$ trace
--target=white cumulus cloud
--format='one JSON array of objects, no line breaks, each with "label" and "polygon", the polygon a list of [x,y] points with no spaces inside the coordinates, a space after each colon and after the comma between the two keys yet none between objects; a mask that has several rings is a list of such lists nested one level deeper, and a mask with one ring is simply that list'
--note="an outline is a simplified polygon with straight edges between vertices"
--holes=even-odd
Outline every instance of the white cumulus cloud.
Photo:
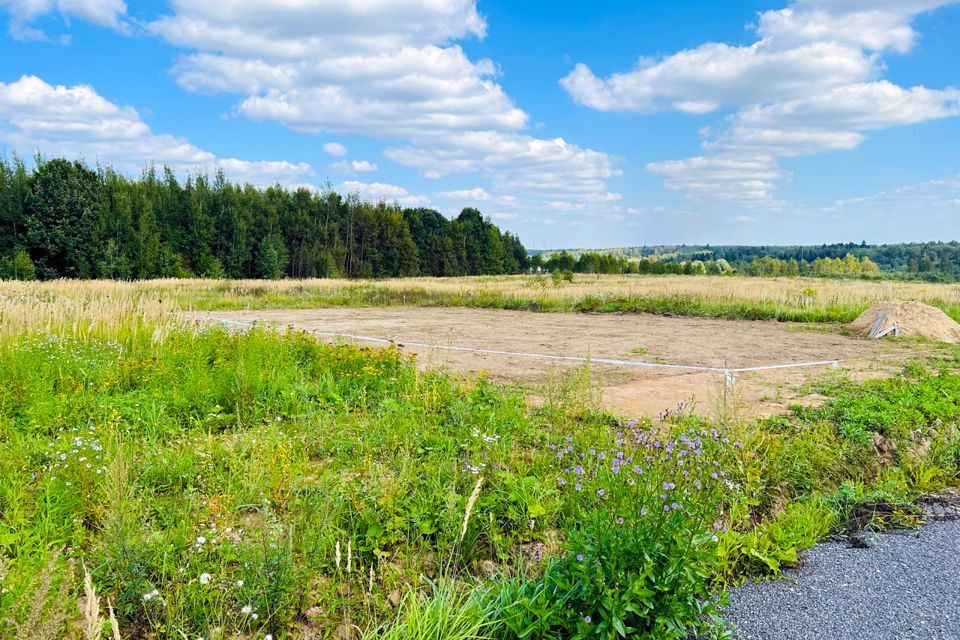
[{"label": "white cumulus cloud", "polygon": [[342,157],[347,155],[348,151],[347,147],[340,143],[336,142],[328,142],[323,145],[324,151],[328,154],[335,157]]},{"label": "white cumulus cloud", "polygon": [[163,163],[180,172],[222,169],[233,179],[261,185],[277,182],[288,185],[299,184],[315,172],[309,164],[283,161],[252,161],[233,158],[221,158],[176,136],[154,133],[134,108],[118,105],[108,100],[86,85],[52,85],[35,76],[23,76],[17,81],[0,84],[0,141],[24,155],[39,150],[45,154],[69,157],[83,157],[87,160],[112,164],[122,170],[135,171],[152,162]]},{"label": "white cumulus cloud", "polygon": [[0,0],[0,9],[5,9],[10,15],[9,32],[13,38],[25,40],[47,40],[47,35],[31,25],[34,20],[47,14],[56,13],[65,18],[74,18],[86,21],[94,24],[119,30],[126,30],[128,26],[124,19],[128,8],[123,0]]},{"label": "white cumulus cloud", "polygon": [[430,197],[412,194],[404,187],[392,184],[379,182],[345,181],[340,185],[339,190],[344,193],[351,194],[357,194],[361,199],[376,202],[383,201],[389,204],[396,203],[402,206],[408,207],[425,206],[430,204]]},{"label": "white cumulus cloud", "polygon": [[910,52],[918,37],[911,24],[915,16],[959,0],[796,0],[784,9],[762,12],[756,26],[757,42],[741,46],[712,42],[656,59],[644,59],[632,70],[600,79],[585,64],[579,64],[560,82],[576,102],[602,111],[630,111],[648,113],[667,109],[701,115],[723,108],[734,109],[719,129],[704,129],[703,155],[685,159],[649,163],[647,169],[663,179],[667,187],[697,198],[772,206],[780,205],[772,193],[787,174],[778,168],[778,158],[855,148],[866,139],[866,132],[960,115],[960,92],[953,88],[902,87],[883,79],[885,52]]},{"label": "white cumulus cloud", "polygon": [[[457,40],[483,37],[488,27],[473,0],[366,0],[357,3],[334,0],[227,0],[213,4],[199,0],[172,0],[170,13],[147,25],[149,30],[184,51],[172,70],[181,86],[190,91],[226,93],[237,96],[233,113],[254,120],[271,120],[303,133],[360,136],[388,143],[386,158],[433,178],[459,173],[479,173],[498,197],[513,196],[516,206],[531,206],[564,199],[584,208],[608,201],[608,180],[619,174],[610,155],[560,139],[541,139],[527,133],[530,118],[498,84],[499,69],[491,59],[470,59]],[[361,172],[375,167],[343,161],[331,165],[338,172]]]}]

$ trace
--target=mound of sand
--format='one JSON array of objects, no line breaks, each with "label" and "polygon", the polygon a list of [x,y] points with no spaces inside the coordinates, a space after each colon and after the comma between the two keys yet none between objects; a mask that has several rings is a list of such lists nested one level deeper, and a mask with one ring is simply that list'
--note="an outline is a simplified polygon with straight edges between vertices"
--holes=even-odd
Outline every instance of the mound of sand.
[{"label": "mound of sand", "polygon": [[904,336],[920,337],[934,341],[954,343],[960,343],[960,325],[941,310],[935,307],[917,302],[883,302],[869,308],[848,326],[849,330],[858,335],[870,338],[878,338],[897,335]]}]

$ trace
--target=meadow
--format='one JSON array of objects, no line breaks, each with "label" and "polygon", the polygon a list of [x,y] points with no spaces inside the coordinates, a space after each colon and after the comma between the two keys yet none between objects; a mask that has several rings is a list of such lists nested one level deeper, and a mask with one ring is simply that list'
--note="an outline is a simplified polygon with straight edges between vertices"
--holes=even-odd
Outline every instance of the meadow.
[{"label": "meadow", "polygon": [[942,308],[952,318],[960,320],[960,285],[891,281],[873,281],[803,278],[758,278],[743,276],[659,276],[571,275],[569,281],[539,274],[515,276],[485,276],[450,278],[402,278],[362,282],[331,279],[264,281],[260,280],[158,280],[122,285],[134,295],[174,301],[180,306],[206,310],[348,306],[439,306],[525,310],[547,312],[645,313],[738,319],[846,323],[872,304],[885,300],[916,300]]},{"label": "meadow", "polygon": [[361,285],[339,281],[200,281],[0,283],[0,636],[18,638],[414,638],[712,638],[727,635],[719,606],[727,585],[777,572],[819,539],[858,527],[917,526],[916,499],[960,479],[960,376],[951,364],[907,363],[899,375],[858,385],[838,376],[822,382],[823,405],[753,422],[671,411],[654,420],[613,415],[590,398],[588,375],[571,374],[557,393],[533,407],[519,388],[417,368],[401,351],[322,343],[305,334],[259,329],[243,333],[187,322],[180,312],[192,309],[383,304],[492,306],[527,305],[538,310],[641,310],[737,317],[843,321],[874,300],[895,297],[927,300],[956,316],[960,301],[955,287],[893,283],[675,278],[576,278],[570,284],[524,276],[498,279],[393,280]]}]

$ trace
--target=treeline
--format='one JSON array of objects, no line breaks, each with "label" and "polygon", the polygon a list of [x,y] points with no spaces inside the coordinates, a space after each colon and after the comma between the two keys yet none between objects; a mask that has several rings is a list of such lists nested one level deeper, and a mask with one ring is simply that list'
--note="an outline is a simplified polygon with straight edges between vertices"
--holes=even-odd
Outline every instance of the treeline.
[{"label": "treeline", "polygon": [[578,255],[567,251],[547,255],[539,254],[531,257],[531,266],[535,269],[564,273],[631,274],[720,275],[739,274],[762,277],[795,276],[852,277],[874,278],[882,276],[879,266],[868,257],[859,258],[849,252],[842,258],[818,258],[812,261],[774,258],[765,254],[735,268],[725,258],[677,260],[675,254],[666,258],[656,255],[639,258],[626,258],[622,256],[593,252],[585,252]]},{"label": "treeline", "polygon": [[530,267],[526,250],[516,235],[502,232],[476,209],[465,208],[454,221],[431,209],[405,209],[382,202],[372,203],[330,190],[320,193],[304,188],[291,190],[278,186],[263,189],[229,182],[221,171],[212,177],[202,173],[180,181],[171,169],[147,168],[139,178],[131,179],[109,168],[93,170],[80,161],[38,158],[29,170],[20,159],[0,160],[0,278],[32,279],[75,278],[142,279],[160,277],[298,278],[319,277],[371,278],[421,275],[444,276],[518,273]]},{"label": "treeline", "polygon": [[530,263],[532,269],[551,272],[561,272],[597,274],[650,274],[701,275],[706,274],[717,275],[734,273],[734,269],[724,260],[691,260],[683,261],[661,260],[657,255],[644,258],[627,258],[607,253],[587,252],[576,254],[566,251],[557,253],[532,255]]},{"label": "treeline", "polygon": [[[724,273],[729,271],[719,265],[728,265],[733,273],[763,276],[788,275],[815,275],[833,277],[892,278],[955,282],[960,276],[960,241],[875,245],[848,243],[814,246],[739,246],[673,245],[627,247],[602,251],[607,260],[604,264],[615,273],[697,273],[702,263],[705,273]],[[533,258],[544,268],[557,268],[562,261],[563,268],[576,272],[589,272],[599,252],[566,251],[562,252],[544,252]],[[582,267],[579,261],[586,257],[586,261]]]}]

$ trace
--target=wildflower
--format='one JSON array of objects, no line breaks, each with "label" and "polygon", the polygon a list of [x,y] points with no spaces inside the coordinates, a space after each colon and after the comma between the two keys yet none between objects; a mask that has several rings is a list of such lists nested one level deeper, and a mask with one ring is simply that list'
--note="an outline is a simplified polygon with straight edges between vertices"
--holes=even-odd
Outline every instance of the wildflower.
[{"label": "wildflower", "polygon": [[199,580],[200,584],[204,585],[208,585],[211,581],[211,575],[208,573],[202,573],[199,578]]},{"label": "wildflower", "polygon": [[255,612],[254,611],[251,615],[251,619],[256,620],[258,619],[258,614]]},{"label": "wildflower", "polygon": [[202,545],[206,542],[206,538],[203,536],[198,536],[196,540],[197,545]]},{"label": "wildflower", "polygon": [[244,605],[246,606],[242,607],[241,612],[244,615],[250,615],[253,611],[252,606],[250,605]]},{"label": "wildflower", "polygon": [[586,615],[585,617],[584,615],[584,621],[589,624],[590,622],[591,624],[592,619],[590,615]]},{"label": "wildflower", "polygon": [[149,602],[159,597],[159,593],[155,588],[154,590],[143,595],[142,598],[144,602]]},{"label": "wildflower", "polygon": [[647,514],[647,510],[646,507],[642,507],[640,513],[641,516],[645,516]]},{"label": "wildflower", "polygon": [[273,640],[273,638],[272,634],[267,634],[264,640]]},{"label": "wildflower", "polygon": [[624,518],[622,517],[618,517],[616,521],[617,521],[617,524],[621,524],[621,526],[624,522]]},{"label": "wildflower", "polygon": [[236,581],[236,586],[239,588],[243,587],[244,583],[245,582],[241,579]]},{"label": "wildflower", "polygon": [[573,470],[573,472],[577,475],[582,475],[583,473],[583,468],[581,465],[577,465]]},{"label": "wildflower", "polygon": [[597,491],[597,495],[602,498],[605,494],[605,490],[601,488]]},{"label": "wildflower", "polygon": [[679,508],[679,507],[678,503],[675,502],[671,504],[671,508],[674,510],[678,510]]},{"label": "wildflower", "polygon": [[575,484],[575,488],[577,491],[581,491],[581,482],[580,484],[579,482]]}]

